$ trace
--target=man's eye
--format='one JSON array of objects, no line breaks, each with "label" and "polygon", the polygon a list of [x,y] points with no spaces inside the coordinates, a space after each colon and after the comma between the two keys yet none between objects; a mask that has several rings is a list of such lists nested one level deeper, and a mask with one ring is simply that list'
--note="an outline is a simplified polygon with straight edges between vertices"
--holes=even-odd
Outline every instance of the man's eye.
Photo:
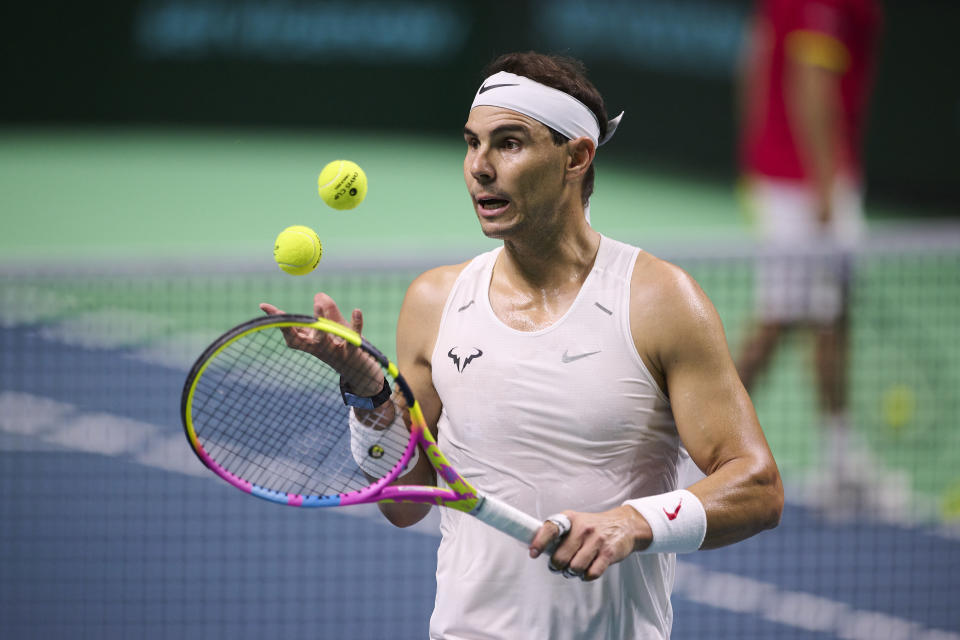
[{"label": "man's eye", "polygon": [[520,145],[518,141],[509,139],[504,141],[503,145],[505,149],[515,150],[520,148]]}]

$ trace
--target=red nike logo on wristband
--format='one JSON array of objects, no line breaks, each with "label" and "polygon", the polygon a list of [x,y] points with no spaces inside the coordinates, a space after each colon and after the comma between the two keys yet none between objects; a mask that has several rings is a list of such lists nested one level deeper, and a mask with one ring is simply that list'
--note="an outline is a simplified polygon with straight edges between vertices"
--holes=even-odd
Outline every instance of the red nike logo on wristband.
[{"label": "red nike logo on wristband", "polygon": [[676,508],[672,514],[664,508],[664,512],[668,519],[672,521],[677,518],[679,512],[682,505],[682,498]]}]

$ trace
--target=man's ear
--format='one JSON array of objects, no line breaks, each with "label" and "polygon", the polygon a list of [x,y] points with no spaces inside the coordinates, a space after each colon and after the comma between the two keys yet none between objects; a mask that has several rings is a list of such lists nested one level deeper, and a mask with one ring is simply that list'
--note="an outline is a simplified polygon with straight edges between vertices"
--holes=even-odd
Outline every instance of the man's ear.
[{"label": "man's ear", "polygon": [[568,154],[567,152],[566,173],[567,179],[571,181],[579,181],[585,174],[591,165],[595,156],[596,148],[593,142],[590,138],[584,136],[572,140],[567,144]]}]

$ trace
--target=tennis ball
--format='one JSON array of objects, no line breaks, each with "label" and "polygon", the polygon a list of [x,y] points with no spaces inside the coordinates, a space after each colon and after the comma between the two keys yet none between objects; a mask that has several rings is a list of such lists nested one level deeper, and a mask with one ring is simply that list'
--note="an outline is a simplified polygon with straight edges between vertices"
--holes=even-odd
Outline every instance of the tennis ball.
[{"label": "tennis ball", "polygon": [[359,205],[365,198],[367,191],[367,179],[363,170],[354,162],[347,160],[335,160],[324,167],[318,178],[318,191],[320,196],[330,207],[340,210],[352,209]]},{"label": "tennis ball", "polygon": [[941,512],[944,518],[948,520],[955,521],[960,520],[960,480],[957,480],[945,490],[941,498]]},{"label": "tennis ball", "polygon": [[309,273],[317,267],[322,255],[322,245],[318,236],[313,230],[305,226],[296,225],[285,228],[276,238],[274,249],[274,259],[282,270],[292,275],[304,275]]},{"label": "tennis ball", "polygon": [[894,429],[902,428],[913,419],[916,407],[916,398],[912,388],[903,384],[898,384],[888,387],[882,397],[882,408],[884,418],[888,426]]}]

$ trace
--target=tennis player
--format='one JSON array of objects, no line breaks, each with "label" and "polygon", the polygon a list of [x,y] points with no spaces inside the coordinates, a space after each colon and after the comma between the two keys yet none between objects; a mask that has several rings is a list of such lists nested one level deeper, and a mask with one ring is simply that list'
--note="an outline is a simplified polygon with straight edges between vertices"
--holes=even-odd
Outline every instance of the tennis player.
[{"label": "tennis player", "polygon": [[828,474],[818,473],[815,479],[828,478],[831,485],[813,493],[829,496],[829,504],[836,507],[842,494],[848,506],[862,506],[859,484],[872,491],[875,464],[864,445],[856,443],[849,415],[847,392],[849,300],[852,254],[864,232],[862,146],[883,12],[878,0],[758,0],[744,56],[741,142],[742,159],[751,209],[761,238],[768,250],[758,272],[756,323],[738,358],[738,369],[745,386],[750,390],[768,365],[785,332],[799,328],[813,330],[817,387],[824,429],[823,448]]},{"label": "tennis player", "polygon": [[[735,370],[717,313],[699,286],[680,268],[592,230],[587,218],[597,148],[612,137],[620,118],[608,120],[603,100],[575,60],[524,52],[500,57],[485,71],[464,125],[466,186],[483,234],[504,244],[468,262],[429,270],[411,283],[400,313],[397,336],[398,361],[452,465],[483,490],[545,520],[526,553],[513,539],[464,514],[442,509],[435,609],[430,624],[430,638],[663,639],[671,635],[675,554],[731,544],[778,524],[783,500],[779,474],[748,396]],[[393,524],[408,527],[426,516],[429,505],[384,504],[380,509]],[[677,486],[678,465],[684,446],[706,477],[685,490]],[[315,314],[346,323],[332,298],[320,292],[314,299]],[[436,481],[423,458],[402,480],[422,484]],[[536,560],[561,533],[566,533],[547,562]],[[355,309],[349,324],[361,331],[363,315]],[[261,305],[267,314],[280,311],[271,305]]]}]

